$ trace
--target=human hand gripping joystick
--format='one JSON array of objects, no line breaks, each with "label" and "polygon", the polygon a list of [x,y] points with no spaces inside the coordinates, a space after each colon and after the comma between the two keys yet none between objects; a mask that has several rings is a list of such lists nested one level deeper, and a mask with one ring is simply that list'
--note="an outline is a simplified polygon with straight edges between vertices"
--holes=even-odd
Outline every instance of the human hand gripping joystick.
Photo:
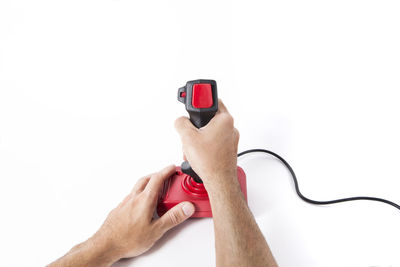
[{"label": "human hand gripping joystick", "polygon": [[[218,99],[217,86],[215,80],[195,80],[189,82],[183,87],[178,89],[178,100],[184,104],[191,118],[182,117],[176,120],[176,127],[181,137],[184,149],[184,154],[188,161],[184,161],[181,166],[176,168],[176,173],[164,183],[164,188],[161,195],[157,209],[159,216],[182,201],[191,201],[195,207],[195,212],[191,217],[212,217],[211,207],[209,201],[208,191],[214,189],[218,185],[232,185],[242,191],[246,199],[246,177],[244,172],[237,164],[237,143],[239,139],[239,133],[233,126],[233,120],[223,103]],[[224,177],[235,177],[229,180]],[[232,156],[227,158],[227,154]]]}]

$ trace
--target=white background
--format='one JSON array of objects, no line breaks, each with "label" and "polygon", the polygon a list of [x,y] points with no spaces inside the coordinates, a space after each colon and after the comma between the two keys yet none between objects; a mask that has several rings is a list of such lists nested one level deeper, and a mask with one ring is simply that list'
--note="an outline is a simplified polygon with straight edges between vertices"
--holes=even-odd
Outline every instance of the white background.
[{"label": "white background", "polygon": [[[182,160],[180,141],[173,127],[174,118],[185,114],[184,106],[176,100],[177,89],[190,79],[209,78],[217,80],[219,92],[235,119],[235,123],[241,134],[239,149],[266,148],[281,154],[292,164],[298,176],[301,189],[306,196],[320,200],[359,195],[378,196],[400,203],[399,155],[400,147],[399,107],[400,71],[400,5],[397,1],[166,1],[103,0],[40,1],[0,0],[0,266],[43,266],[64,254],[75,244],[86,239],[101,225],[107,214],[130,190],[138,178],[172,163],[180,164]],[[295,194],[289,172],[275,159],[262,155],[254,155],[238,160],[248,175],[249,204],[280,266],[400,266],[400,212],[389,205],[365,201],[319,207],[304,203]],[[151,251],[136,259],[119,262],[114,266],[213,266],[215,257],[212,219],[199,219],[189,221],[166,235]]]}]

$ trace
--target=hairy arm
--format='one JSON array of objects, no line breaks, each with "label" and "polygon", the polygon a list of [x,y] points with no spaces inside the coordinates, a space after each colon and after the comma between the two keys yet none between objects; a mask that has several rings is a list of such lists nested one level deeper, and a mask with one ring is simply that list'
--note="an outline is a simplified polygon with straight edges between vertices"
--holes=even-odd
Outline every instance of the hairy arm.
[{"label": "hairy arm", "polygon": [[216,255],[216,262],[218,267],[227,266],[277,266],[266,241],[244,199],[237,177],[237,150],[239,138],[239,132],[234,128],[233,119],[222,102],[219,101],[219,110],[216,115],[204,128],[196,129],[187,118],[183,117],[176,120],[175,126],[181,137],[184,154],[197,174],[202,178],[210,199],[214,223]]},{"label": "hairy arm", "polygon": [[159,172],[141,178],[136,184],[129,195],[114,209],[110,212],[104,223],[96,233],[86,241],[74,247],[65,255],[48,266],[51,267],[66,267],[70,266],[79,267],[99,267],[108,266],[122,258],[126,258],[137,257],[152,247],[156,241],[160,239],[165,232],[189,218],[194,212],[194,206],[189,202],[182,202],[175,206],[158,219],[153,218],[154,211],[157,203],[159,193],[165,180],[171,176],[175,171],[176,167],[172,165],[163,169]]},{"label": "hairy arm", "polygon": [[96,238],[92,237],[86,241],[73,247],[68,253],[56,261],[48,265],[49,267],[64,266],[62,267],[73,266],[96,266],[103,267],[110,266],[111,264],[119,259],[116,252],[104,242],[100,242],[96,240]]},{"label": "hairy arm", "polygon": [[[208,188],[214,220],[216,257],[217,266],[277,266],[265,239],[261,232],[240,191],[239,185],[227,185],[214,188]],[[230,179],[237,179],[235,175]],[[225,179],[228,180],[227,176]]]}]

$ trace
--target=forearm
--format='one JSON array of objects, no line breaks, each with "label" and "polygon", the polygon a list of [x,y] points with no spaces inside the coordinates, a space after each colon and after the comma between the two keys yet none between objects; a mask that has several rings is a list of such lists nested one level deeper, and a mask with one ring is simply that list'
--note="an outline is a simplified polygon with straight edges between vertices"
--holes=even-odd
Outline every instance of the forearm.
[{"label": "forearm", "polygon": [[266,241],[261,232],[253,216],[246,203],[236,178],[231,175],[223,179],[218,179],[226,182],[222,184],[209,186],[207,189],[210,199],[213,215],[215,235],[216,257],[217,266],[277,266]]},{"label": "forearm", "polygon": [[113,263],[118,260],[117,254],[104,242],[92,237],[86,241],[73,247],[68,253],[59,259],[52,263],[47,266],[50,267],[66,267],[70,266],[77,267],[83,266],[88,267],[94,266],[103,267],[108,267]]}]

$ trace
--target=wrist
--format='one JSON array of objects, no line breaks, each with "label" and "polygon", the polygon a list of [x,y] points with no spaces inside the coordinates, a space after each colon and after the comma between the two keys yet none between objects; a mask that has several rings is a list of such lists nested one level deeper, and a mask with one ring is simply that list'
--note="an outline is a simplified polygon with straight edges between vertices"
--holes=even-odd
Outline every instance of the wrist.
[{"label": "wrist", "polygon": [[240,185],[237,177],[237,173],[236,168],[234,172],[231,172],[222,174],[218,174],[204,181],[204,185],[209,195],[220,194],[234,194],[240,191]]},{"label": "wrist", "polygon": [[90,257],[89,261],[95,266],[109,266],[120,259],[121,255],[116,247],[110,241],[105,238],[101,237],[96,233],[96,234],[87,240],[82,248]]}]

